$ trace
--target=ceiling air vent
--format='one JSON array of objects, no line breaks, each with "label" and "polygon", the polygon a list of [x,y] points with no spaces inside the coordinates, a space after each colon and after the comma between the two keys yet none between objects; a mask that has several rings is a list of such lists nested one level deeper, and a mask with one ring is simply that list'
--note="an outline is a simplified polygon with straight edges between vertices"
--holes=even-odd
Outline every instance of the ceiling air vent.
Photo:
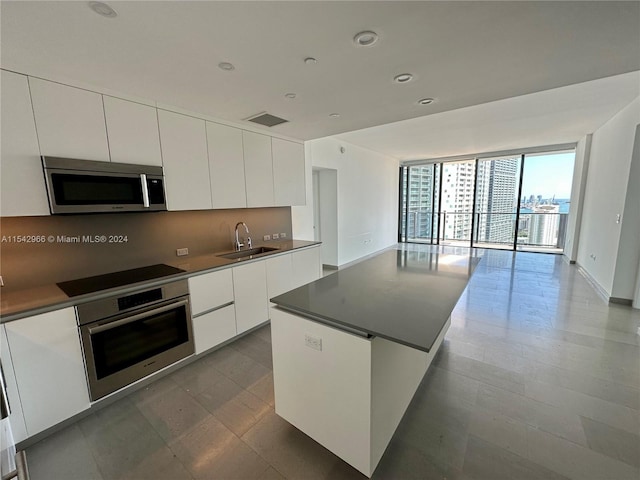
[{"label": "ceiling air vent", "polygon": [[284,123],[288,122],[288,120],[283,119],[267,113],[263,112],[256,115],[250,117],[245,120],[259,124],[264,126],[271,127]]}]

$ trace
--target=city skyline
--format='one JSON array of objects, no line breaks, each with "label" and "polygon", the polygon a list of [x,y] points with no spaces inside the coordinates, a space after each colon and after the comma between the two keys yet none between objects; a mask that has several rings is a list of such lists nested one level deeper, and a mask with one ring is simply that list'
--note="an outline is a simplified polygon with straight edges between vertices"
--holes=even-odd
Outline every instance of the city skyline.
[{"label": "city skyline", "polygon": [[[404,212],[408,208],[408,218],[403,215],[402,228],[408,238],[428,240],[439,237],[444,240],[469,241],[473,232],[475,243],[512,245],[517,234],[517,244],[557,246],[562,215],[568,212],[569,204],[564,202],[570,198],[574,152],[525,156],[521,198],[518,198],[521,162],[521,155],[478,160],[445,163],[410,167],[406,170],[409,175],[408,184],[404,183]],[[562,208],[540,208],[554,199],[563,200]],[[518,208],[521,215],[517,230],[515,223]],[[472,218],[474,210],[477,217]]]}]

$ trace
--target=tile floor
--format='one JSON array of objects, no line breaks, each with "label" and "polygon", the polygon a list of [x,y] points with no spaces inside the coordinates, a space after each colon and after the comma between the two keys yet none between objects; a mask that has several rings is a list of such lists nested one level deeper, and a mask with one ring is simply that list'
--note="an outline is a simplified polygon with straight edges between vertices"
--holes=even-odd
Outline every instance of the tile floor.
[{"label": "tile floor", "polygon": [[[452,325],[440,350],[373,476],[378,479],[595,479],[618,480],[640,478],[640,310],[605,303],[574,267],[566,264],[560,256],[491,250],[474,252],[484,257],[453,314]],[[360,479],[364,476],[274,414],[269,329],[268,325],[28,448],[27,453],[32,479],[173,479]],[[445,248],[448,253],[468,254],[469,249]],[[433,247],[409,245],[404,248],[428,251]]]}]

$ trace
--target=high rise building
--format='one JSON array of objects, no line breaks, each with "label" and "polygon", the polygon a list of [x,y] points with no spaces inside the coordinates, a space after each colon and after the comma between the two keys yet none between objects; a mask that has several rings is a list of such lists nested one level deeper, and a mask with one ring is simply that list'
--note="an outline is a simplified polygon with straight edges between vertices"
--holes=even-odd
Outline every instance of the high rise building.
[{"label": "high rise building", "polygon": [[[475,237],[478,242],[499,243],[513,243],[515,215],[517,204],[518,172],[520,157],[480,160],[477,166],[477,187],[476,183],[476,161],[470,161],[445,163],[440,166],[429,165],[408,168],[409,180],[403,189],[408,189],[408,215],[402,219],[404,228],[408,238],[417,239],[430,239],[434,230],[438,230],[438,218],[444,222],[440,231],[444,233],[444,240],[469,240],[471,236],[474,199],[475,194],[477,220]],[[442,186],[441,205],[438,209],[439,193],[438,188],[440,172],[438,168],[442,168]]]},{"label": "high rise building", "polygon": [[560,218],[558,205],[539,205],[534,208],[531,216],[528,243],[531,245],[552,246],[556,246]]},{"label": "high rise building", "polygon": [[475,161],[467,161],[463,162],[443,163],[442,189],[442,212],[445,212],[444,221],[444,229],[445,239],[452,240],[467,240],[471,238],[475,174]]},{"label": "high rise building", "polygon": [[[408,214],[408,223],[406,231],[408,238],[416,239],[421,238],[430,239],[432,231],[432,217],[434,210],[433,202],[434,198],[434,190],[437,184],[437,178],[435,178],[434,165],[412,167],[409,171],[410,173],[408,187],[409,191],[408,200],[409,211]],[[405,184],[405,191],[407,187]]]},{"label": "high rise building", "polygon": [[478,242],[497,243],[513,243],[515,215],[517,206],[517,201],[519,157],[496,159],[479,161],[476,200],[476,210],[478,217],[476,238]]}]

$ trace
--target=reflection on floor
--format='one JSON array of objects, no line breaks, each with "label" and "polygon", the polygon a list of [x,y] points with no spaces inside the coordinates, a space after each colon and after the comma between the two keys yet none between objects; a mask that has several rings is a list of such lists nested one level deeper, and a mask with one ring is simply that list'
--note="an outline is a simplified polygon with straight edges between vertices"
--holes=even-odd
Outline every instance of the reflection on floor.
[{"label": "reflection on floor", "polygon": [[[484,257],[453,315],[451,329],[373,477],[380,479],[584,479],[637,480],[640,475],[640,353],[638,332],[640,311],[605,303],[578,272],[559,256],[489,250],[473,252]],[[27,449],[32,479],[283,479],[363,479],[362,475],[274,414],[269,327],[262,328]],[[469,249],[445,247],[439,250],[467,255]],[[435,251],[435,247],[407,246],[409,250]]]}]

